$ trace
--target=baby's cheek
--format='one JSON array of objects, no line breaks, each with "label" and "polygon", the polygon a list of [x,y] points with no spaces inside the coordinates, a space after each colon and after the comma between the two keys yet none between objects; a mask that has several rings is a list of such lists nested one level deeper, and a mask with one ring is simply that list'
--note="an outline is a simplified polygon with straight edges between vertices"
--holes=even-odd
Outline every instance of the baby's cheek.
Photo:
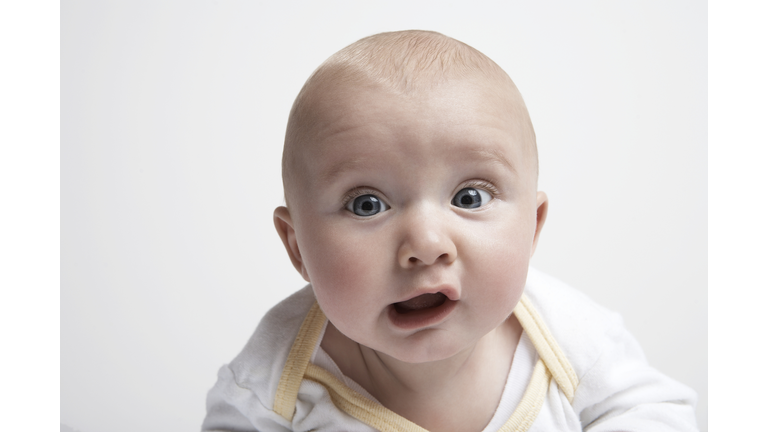
[{"label": "baby's cheek", "polygon": [[532,234],[534,225],[526,223],[528,221],[512,218],[504,220],[498,220],[494,223],[478,226],[477,236],[473,237],[474,248],[485,260],[497,262],[518,262],[522,260],[527,262],[532,242]]},{"label": "baby's cheek", "polygon": [[375,266],[371,263],[374,259],[369,252],[340,243],[332,243],[327,247],[317,249],[310,270],[310,278],[319,301],[325,312],[330,315],[337,315],[352,316],[365,313],[373,299],[370,292],[375,284]]},{"label": "baby's cheek", "polygon": [[[474,263],[482,268],[481,273],[489,286],[501,291],[498,295],[507,295],[518,296],[515,291],[521,291],[525,283],[529,263],[530,249],[528,233],[523,230],[519,229],[519,225],[509,224],[501,224],[494,231],[490,232],[483,242],[478,245],[480,259]],[[509,294],[509,290],[514,291]]]}]

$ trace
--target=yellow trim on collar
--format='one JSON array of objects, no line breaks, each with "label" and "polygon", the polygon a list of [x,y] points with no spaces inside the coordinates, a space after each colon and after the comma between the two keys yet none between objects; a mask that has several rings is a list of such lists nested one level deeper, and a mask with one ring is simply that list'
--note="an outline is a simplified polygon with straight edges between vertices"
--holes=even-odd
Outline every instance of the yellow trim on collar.
[{"label": "yellow trim on collar", "polygon": [[290,351],[279,382],[274,404],[273,411],[289,421],[293,418],[298,391],[302,381],[326,319],[324,314],[316,301],[310,309],[301,326]]},{"label": "yellow trim on collar", "polygon": [[541,317],[536,310],[527,296],[524,294],[513,312],[531,340],[539,355],[546,365],[560,388],[572,404],[575,391],[579,384],[578,377]]},{"label": "yellow trim on collar", "polygon": [[[384,432],[428,432],[427,430],[399,415],[380,404],[365,397],[349,387],[328,371],[320,367],[310,363],[307,368],[305,378],[324,386],[328,391],[334,404],[343,411],[377,430]],[[545,400],[551,377],[543,361],[539,359],[534,368],[531,379],[519,404],[511,416],[499,430],[499,432],[523,432],[527,431],[538,415]]]},{"label": "yellow trim on collar", "polygon": [[309,364],[305,377],[322,385],[328,390],[335,405],[345,412],[377,430],[384,432],[428,432],[427,430],[388,409],[382,405],[367,398],[349,387],[328,371],[313,364]]},{"label": "yellow trim on collar", "polygon": [[499,430],[499,432],[523,432],[528,430],[537,417],[543,405],[550,382],[551,375],[545,364],[540,358],[534,367],[531,379],[520,402],[511,416]]},{"label": "yellow trim on collar", "polygon": [[[325,369],[309,363],[325,323],[326,318],[316,302],[311,308],[303,322],[291,349],[279,382],[273,410],[287,420],[292,421],[299,389],[302,381],[306,379],[322,384],[328,391],[334,404],[341,410],[378,430],[388,432],[427,432],[423,428],[397,414],[380,404],[369,399],[350,388]],[[519,404],[500,430],[502,432],[525,432],[536,419],[543,405],[552,376],[571,402],[578,380],[575,373],[538,313],[524,294],[514,312],[514,313],[529,336],[540,357],[536,364],[530,381]]]}]

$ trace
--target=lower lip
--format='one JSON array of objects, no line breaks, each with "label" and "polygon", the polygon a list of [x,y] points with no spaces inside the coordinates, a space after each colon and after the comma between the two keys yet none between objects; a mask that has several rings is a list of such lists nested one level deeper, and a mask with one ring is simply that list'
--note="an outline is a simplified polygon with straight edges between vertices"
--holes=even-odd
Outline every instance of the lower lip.
[{"label": "lower lip", "polygon": [[457,301],[446,300],[442,305],[435,307],[403,314],[396,311],[394,307],[390,304],[388,314],[390,320],[395,327],[405,330],[412,330],[426,327],[437,324],[450,314],[456,306]]}]

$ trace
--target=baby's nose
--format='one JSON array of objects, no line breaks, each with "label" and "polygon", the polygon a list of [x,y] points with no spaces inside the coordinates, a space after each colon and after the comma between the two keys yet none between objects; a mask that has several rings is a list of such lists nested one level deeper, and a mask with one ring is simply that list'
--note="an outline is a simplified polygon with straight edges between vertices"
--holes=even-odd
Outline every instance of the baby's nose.
[{"label": "baby's nose", "polygon": [[398,251],[398,261],[401,267],[410,268],[422,265],[431,265],[439,262],[450,263],[455,260],[457,252],[456,247],[444,223],[437,218],[428,218],[415,215],[408,222],[403,239]]}]

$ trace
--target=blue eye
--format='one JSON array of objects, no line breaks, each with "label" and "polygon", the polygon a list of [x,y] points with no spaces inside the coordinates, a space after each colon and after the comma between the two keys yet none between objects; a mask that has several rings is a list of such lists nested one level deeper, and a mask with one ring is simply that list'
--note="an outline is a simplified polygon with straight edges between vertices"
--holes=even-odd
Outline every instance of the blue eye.
[{"label": "blue eye", "polygon": [[477,208],[488,203],[491,198],[490,194],[486,191],[481,189],[469,187],[461,190],[455,195],[452,201],[452,205],[462,208],[469,209]]},{"label": "blue eye", "polygon": [[366,194],[357,197],[348,203],[346,208],[359,216],[363,216],[365,217],[372,216],[388,209],[389,208],[385,203],[375,196],[371,194]]}]

